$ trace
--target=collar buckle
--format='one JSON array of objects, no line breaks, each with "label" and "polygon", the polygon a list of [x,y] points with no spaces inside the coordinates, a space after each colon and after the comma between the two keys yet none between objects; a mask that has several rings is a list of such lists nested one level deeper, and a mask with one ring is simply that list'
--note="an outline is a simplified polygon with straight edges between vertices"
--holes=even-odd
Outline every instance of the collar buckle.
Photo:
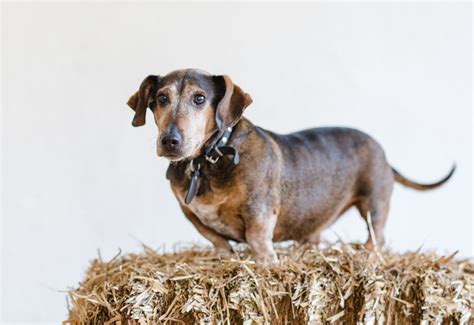
[{"label": "collar buckle", "polygon": [[[219,158],[223,156],[224,155],[220,149],[219,151],[219,147],[215,146],[211,152],[211,154],[209,155],[205,155],[205,159],[211,163],[214,164],[219,160]],[[217,154],[217,156],[213,157],[212,152],[213,151],[215,151]]]},{"label": "collar buckle", "polygon": [[213,164],[215,164],[219,159],[221,155],[217,156],[214,158],[211,156],[206,155],[205,158],[207,161]]},{"label": "collar buckle", "polygon": [[216,158],[209,157],[211,156],[206,156],[206,160],[210,162],[211,164],[215,164],[219,159],[221,157],[217,156]]}]

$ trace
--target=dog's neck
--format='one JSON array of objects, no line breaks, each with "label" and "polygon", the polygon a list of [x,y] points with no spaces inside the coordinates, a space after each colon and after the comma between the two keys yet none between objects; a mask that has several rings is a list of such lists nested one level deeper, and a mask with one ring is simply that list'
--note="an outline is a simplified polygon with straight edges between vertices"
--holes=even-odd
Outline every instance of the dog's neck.
[{"label": "dog's neck", "polygon": [[[192,159],[184,160],[174,163],[170,163],[167,171],[166,176],[171,182],[175,182],[182,183],[184,180],[185,196],[185,203],[189,204],[195,196],[203,192],[210,177],[214,178],[220,175],[229,173],[231,168],[239,163],[239,155],[236,148],[229,144],[234,130],[238,126],[238,122],[234,127],[227,127],[222,131],[216,132],[216,135],[210,138],[203,147],[200,155]],[[225,162],[217,164],[221,160],[226,160]]]}]

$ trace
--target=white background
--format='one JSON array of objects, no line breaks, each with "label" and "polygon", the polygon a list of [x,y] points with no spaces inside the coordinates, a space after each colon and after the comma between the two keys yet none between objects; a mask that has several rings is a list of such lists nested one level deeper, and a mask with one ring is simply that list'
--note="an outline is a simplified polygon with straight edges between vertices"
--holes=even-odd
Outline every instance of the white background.
[{"label": "white background", "polygon": [[[421,246],[444,253],[459,249],[462,256],[473,255],[472,236],[471,13],[471,4],[332,4],[328,3],[310,4],[103,4],[2,4],[3,165],[2,292],[3,322],[58,322],[66,318],[65,294],[61,290],[76,285],[99,248],[104,259],[114,256],[120,247],[124,252],[141,251],[140,242],[156,248],[182,242],[205,242],[181,213],[164,176],[167,162],[155,156],[155,127],[150,116],[146,127],[134,128],[130,125],[133,114],[125,103],[147,74],[164,74],[176,68],[195,67],[219,74],[226,73],[254,98],[254,103],[247,109],[247,117],[259,125],[282,133],[314,126],[339,125],[360,128],[375,137],[383,146],[390,162],[405,175],[419,181],[433,181],[447,173],[454,160],[459,167],[451,182],[439,190],[422,193],[396,186],[385,234],[390,247],[398,251],[413,250]],[[325,234],[327,239],[333,240],[336,233],[346,241],[364,241],[367,235],[362,219],[352,210]]]}]

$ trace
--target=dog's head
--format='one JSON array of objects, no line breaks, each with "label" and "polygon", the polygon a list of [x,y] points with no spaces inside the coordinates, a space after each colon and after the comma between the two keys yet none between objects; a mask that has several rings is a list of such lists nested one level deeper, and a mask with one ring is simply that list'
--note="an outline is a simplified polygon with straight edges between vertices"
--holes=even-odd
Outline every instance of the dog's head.
[{"label": "dog's head", "polygon": [[204,144],[218,131],[222,131],[226,128],[234,126],[240,119],[245,109],[252,101],[251,97],[234,84],[227,75],[215,76],[199,70],[188,69],[174,71],[162,77],[155,75],[151,75],[145,78],[141,84],[138,91],[129,98],[128,105],[136,112],[131,125],[140,126],[144,125],[147,108],[151,109],[158,128],[157,149],[157,155],[165,157],[172,161],[177,161],[198,156],[201,152]]}]

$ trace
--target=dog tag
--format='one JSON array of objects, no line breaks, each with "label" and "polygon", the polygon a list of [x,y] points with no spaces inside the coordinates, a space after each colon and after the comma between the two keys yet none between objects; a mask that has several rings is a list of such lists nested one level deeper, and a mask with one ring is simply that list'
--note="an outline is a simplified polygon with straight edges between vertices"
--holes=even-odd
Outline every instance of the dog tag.
[{"label": "dog tag", "polygon": [[240,159],[239,155],[237,150],[235,150],[233,157],[233,161],[234,165],[237,165],[239,163]]},{"label": "dog tag", "polygon": [[198,187],[198,178],[200,177],[200,173],[198,168],[197,170],[193,171],[191,175],[191,179],[189,187],[187,192],[185,196],[185,204],[189,204],[193,199],[196,196]]}]

